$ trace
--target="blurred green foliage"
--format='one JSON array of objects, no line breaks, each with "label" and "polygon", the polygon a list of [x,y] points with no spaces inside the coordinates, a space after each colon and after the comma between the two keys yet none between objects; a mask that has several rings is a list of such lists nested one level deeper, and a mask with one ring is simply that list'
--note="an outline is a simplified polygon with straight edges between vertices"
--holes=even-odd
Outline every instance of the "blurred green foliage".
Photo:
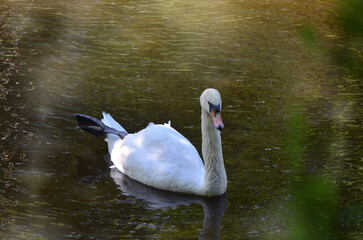
[{"label": "blurred green foliage", "polygon": [[322,47],[321,49],[320,41],[314,30],[310,27],[304,26],[306,27],[302,28],[299,32],[299,35],[300,39],[308,49],[313,50],[321,51]]},{"label": "blurred green foliage", "polygon": [[337,14],[337,20],[342,30],[341,35],[341,42],[340,47],[334,47],[329,50],[331,58],[337,64],[341,66],[346,69],[347,73],[354,76],[354,77],[363,76],[363,58],[362,54],[363,50],[363,2],[362,0],[340,0],[338,5]]},{"label": "blurred green foliage", "polygon": [[[299,239],[303,240],[308,239],[351,239],[357,235],[350,236],[348,232],[355,231],[361,227],[363,208],[361,203],[346,203],[341,201],[342,197],[342,192],[333,180],[334,176],[329,176],[329,173],[324,175],[318,172],[311,174],[305,169],[307,164],[306,140],[309,130],[307,126],[303,108],[294,104],[287,113],[288,121],[288,132],[285,145],[286,149],[285,153],[288,161],[288,165],[292,172],[290,181],[291,185],[290,193],[291,195],[290,208],[289,239]],[[336,17],[335,28],[338,29],[337,36],[332,40],[328,40],[322,36],[311,26],[304,26],[299,33],[299,37],[309,51],[319,52],[322,55],[327,56],[335,65],[344,69],[343,76],[350,78],[354,78],[362,80],[363,72],[363,0],[339,0],[336,12]],[[332,147],[330,151],[334,151]]]},{"label": "blurred green foliage", "polygon": [[363,1],[361,0],[341,0],[339,6],[338,13],[338,17],[341,23],[343,28],[346,32],[348,35],[363,37]]},{"label": "blurred green foliage", "polygon": [[332,41],[324,40],[324,37],[318,34],[314,27],[308,25],[303,27],[299,32],[299,38],[304,43],[305,47],[311,51],[316,51],[328,56],[334,64],[345,69],[348,74],[355,77],[363,76],[363,0],[339,0],[335,12],[336,20],[333,24],[335,28],[339,29]]},{"label": "blurred green foliage", "polygon": [[288,111],[287,116],[289,117],[288,126],[289,126],[286,145],[287,146],[285,153],[287,156],[288,161],[289,169],[293,169],[295,173],[295,177],[300,177],[304,170],[303,168],[304,164],[304,150],[303,148],[305,140],[304,135],[306,132],[306,127],[305,120],[301,106],[297,105],[292,105]]},{"label": "blurred green foliage", "polygon": [[291,239],[299,239],[303,240],[308,239],[325,239],[328,237],[332,237],[337,235],[334,227],[337,219],[336,206],[336,190],[334,184],[320,177],[314,177],[316,178],[307,179],[302,182],[295,184],[292,191],[294,197],[292,201],[293,203],[292,210],[294,222],[290,229],[291,231],[290,235]]},{"label": "blurred green foliage", "polygon": [[305,123],[304,110],[300,107],[293,104],[288,113],[288,133],[286,141],[286,153],[289,167],[292,171],[291,185],[290,194],[291,194],[290,209],[289,239],[296,239],[301,240],[310,239],[325,239],[327,236],[334,235],[334,226],[336,222],[336,208],[336,188],[334,184],[321,176],[311,176],[305,172],[305,140],[307,132],[307,127]]},{"label": "blurred green foliage", "polygon": [[292,172],[290,180],[290,193],[291,197],[289,205],[288,226],[289,233],[287,239],[307,240],[318,239],[354,239],[348,233],[357,231],[362,223],[362,205],[348,204],[342,200],[341,192],[331,176],[324,174],[316,173],[310,173],[307,169],[308,162],[307,157],[306,147],[309,130],[303,108],[296,104],[291,106],[287,113],[288,119],[288,132],[285,144],[285,152],[289,168]]}]

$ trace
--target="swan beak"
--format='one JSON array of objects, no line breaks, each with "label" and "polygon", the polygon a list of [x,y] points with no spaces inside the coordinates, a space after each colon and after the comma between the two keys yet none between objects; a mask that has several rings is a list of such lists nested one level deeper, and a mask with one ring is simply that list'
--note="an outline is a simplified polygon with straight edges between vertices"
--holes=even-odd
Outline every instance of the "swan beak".
[{"label": "swan beak", "polygon": [[222,129],[223,131],[224,125],[221,117],[221,113],[219,112],[217,112],[213,109],[211,112],[211,114],[215,128],[221,131]]}]

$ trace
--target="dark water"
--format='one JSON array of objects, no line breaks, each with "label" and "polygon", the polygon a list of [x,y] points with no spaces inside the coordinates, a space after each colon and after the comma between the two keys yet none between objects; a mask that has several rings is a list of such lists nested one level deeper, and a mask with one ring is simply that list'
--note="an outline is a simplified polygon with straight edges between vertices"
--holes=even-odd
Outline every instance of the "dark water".
[{"label": "dark water", "polygon": [[[0,178],[1,232],[3,237],[13,239],[32,239],[40,237],[46,239],[170,238],[275,239],[288,238],[290,231],[289,205],[291,180],[294,176],[294,170],[287,162],[286,152],[289,148],[289,111],[294,108],[302,109],[306,128],[303,158],[305,162],[303,176],[324,176],[336,184],[338,207],[351,209],[362,203],[362,80],[355,75],[348,75],[341,66],[332,62],[325,50],[310,49],[304,45],[299,33],[304,26],[313,26],[329,46],[341,46],[346,39],[339,36],[339,28],[334,21],[334,4],[322,1],[183,1],[85,1],[3,1],[0,6],[0,147]],[[106,143],[76,129],[73,113],[83,113],[100,117],[103,110],[109,112],[130,132],[138,131],[150,122],[161,123],[171,120],[173,126],[191,141],[199,151],[201,147],[199,94],[207,87],[217,88],[222,96],[225,129],[222,134],[224,159],[229,182],[227,194],[219,198],[209,199],[167,193],[145,187],[108,168]],[[362,236],[357,223],[339,226],[340,234],[358,239]]]}]

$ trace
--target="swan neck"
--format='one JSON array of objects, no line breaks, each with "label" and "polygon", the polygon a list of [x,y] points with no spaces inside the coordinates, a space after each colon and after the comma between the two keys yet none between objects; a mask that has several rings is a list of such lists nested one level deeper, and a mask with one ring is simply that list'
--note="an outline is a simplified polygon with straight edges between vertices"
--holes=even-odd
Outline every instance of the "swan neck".
[{"label": "swan neck", "polygon": [[227,184],[227,179],[223,159],[220,131],[215,128],[213,122],[208,112],[202,111],[202,152],[205,166],[204,187],[205,195],[210,196],[214,196],[223,194],[226,190]]}]

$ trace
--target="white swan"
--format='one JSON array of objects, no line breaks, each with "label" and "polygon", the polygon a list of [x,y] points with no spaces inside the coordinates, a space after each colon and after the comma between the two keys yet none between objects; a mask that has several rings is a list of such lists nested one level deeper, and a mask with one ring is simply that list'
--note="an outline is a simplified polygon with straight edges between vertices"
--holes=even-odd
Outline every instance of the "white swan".
[{"label": "white swan", "polygon": [[80,128],[97,136],[107,134],[108,147],[112,162],[116,168],[126,175],[144,184],[160,189],[177,192],[193,194],[205,196],[217,196],[221,195],[226,191],[227,185],[227,179],[223,161],[220,131],[224,126],[221,117],[221,112],[222,102],[219,92],[215,89],[208,88],[204,91],[200,98],[200,102],[202,110],[201,118],[202,136],[202,152],[204,160],[204,164],[197,151],[193,145],[184,137],[168,124],[150,124],[145,129],[133,134],[127,134],[124,128],[113,119],[109,114],[103,113],[103,117],[102,122],[86,115],[76,114]]}]

